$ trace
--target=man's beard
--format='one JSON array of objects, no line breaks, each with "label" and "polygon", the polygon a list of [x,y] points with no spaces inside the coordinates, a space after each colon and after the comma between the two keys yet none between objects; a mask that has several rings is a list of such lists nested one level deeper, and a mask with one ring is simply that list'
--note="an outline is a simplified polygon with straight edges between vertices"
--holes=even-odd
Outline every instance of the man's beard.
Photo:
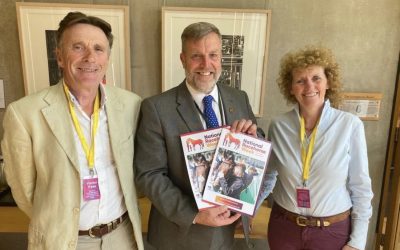
[{"label": "man's beard", "polygon": [[186,78],[189,84],[195,89],[203,93],[208,94],[213,90],[221,74],[215,75],[215,73],[213,73],[214,78],[210,80],[205,83],[200,80],[196,80],[196,76],[195,78],[196,73],[191,74],[187,73],[186,74]]}]

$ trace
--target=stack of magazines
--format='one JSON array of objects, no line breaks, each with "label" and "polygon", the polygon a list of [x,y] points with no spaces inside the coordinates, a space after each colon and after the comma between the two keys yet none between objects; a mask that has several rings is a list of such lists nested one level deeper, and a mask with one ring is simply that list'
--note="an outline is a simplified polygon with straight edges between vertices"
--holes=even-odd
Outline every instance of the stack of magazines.
[{"label": "stack of magazines", "polygon": [[271,151],[271,143],[262,139],[253,137],[249,135],[241,133],[232,133],[227,126],[219,128],[190,133],[181,135],[181,140],[185,158],[188,173],[194,197],[199,210],[218,205],[225,205],[232,210],[244,214],[254,216],[257,201]]}]

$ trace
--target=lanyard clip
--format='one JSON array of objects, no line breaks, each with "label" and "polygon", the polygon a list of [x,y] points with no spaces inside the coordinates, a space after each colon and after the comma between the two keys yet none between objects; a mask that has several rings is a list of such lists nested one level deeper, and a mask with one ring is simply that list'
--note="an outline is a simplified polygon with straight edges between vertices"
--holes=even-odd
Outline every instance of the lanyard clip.
[{"label": "lanyard clip", "polygon": [[303,180],[303,187],[306,188],[307,186],[307,180]]}]

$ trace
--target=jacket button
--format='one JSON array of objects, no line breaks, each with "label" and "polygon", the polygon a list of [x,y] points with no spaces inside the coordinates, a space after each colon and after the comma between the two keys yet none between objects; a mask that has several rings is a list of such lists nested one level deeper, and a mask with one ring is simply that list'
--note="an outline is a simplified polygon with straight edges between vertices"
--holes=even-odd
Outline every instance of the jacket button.
[{"label": "jacket button", "polygon": [[73,240],[71,240],[68,245],[69,248],[74,248],[75,247],[75,243],[77,243]]},{"label": "jacket button", "polygon": [[73,212],[75,215],[79,214],[80,210],[79,208],[73,208]]}]

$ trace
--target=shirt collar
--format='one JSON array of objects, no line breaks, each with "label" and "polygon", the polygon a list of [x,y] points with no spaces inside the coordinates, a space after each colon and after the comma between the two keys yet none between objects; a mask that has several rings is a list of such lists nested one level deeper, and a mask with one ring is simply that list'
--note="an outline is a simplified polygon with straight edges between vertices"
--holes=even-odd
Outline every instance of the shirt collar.
[{"label": "shirt collar", "polygon": [[208,94],[206,94],[195,89],[186,81],[186,85],[193,99],[198,106],[202,111],[203,109],[203,101],[202,103],[203,98],[207,95],[211,95],[218,106],[219,102],[219,99],[218,94],[219,94],[217,85],[215,85],[212,91]]},{"label": "shirt collar", "polygon": [[101,97],[100,108],[103,109],[106,103],[107,99],[106,91],[104,86],[101,82],[99,85]]},{"label": "shirt collar", "polygon": [[[325,117],[330,115],[330,114],[332,111],[330,101],[331,100],[327,99],[324,101],[324,105],[319,121],[319,127],[322,128],[325,126]],[[294,106],[294,110],[297,115],[300,121],[300,116],[299,105],[298,103]]]},{"label": "shirt collar", "polygon": [[[330,101],[331,100],[327,99],[324,101],[324,105],[323,110],[321,114],[321,118],[322,116],[331,105],[330,106]],[[296,103],[294,107],[294,109],[298,117],[300,118],[300,110],[299,103]]]},{"label": "shirt collar", "polygon": [[[100,109],[103,109],[105,105],[107,98],[105,88],[103,84],[101,83],[99,84],[100,94],[100,101],[101,99],[100,105]],[[72,94],[70,90],[69,93],[70,99],[74,105],[79,106],[80,106],[79,102],[78,101],[73,94]],[[63,78],[63,84],[66,84],[64,80]]]}]

